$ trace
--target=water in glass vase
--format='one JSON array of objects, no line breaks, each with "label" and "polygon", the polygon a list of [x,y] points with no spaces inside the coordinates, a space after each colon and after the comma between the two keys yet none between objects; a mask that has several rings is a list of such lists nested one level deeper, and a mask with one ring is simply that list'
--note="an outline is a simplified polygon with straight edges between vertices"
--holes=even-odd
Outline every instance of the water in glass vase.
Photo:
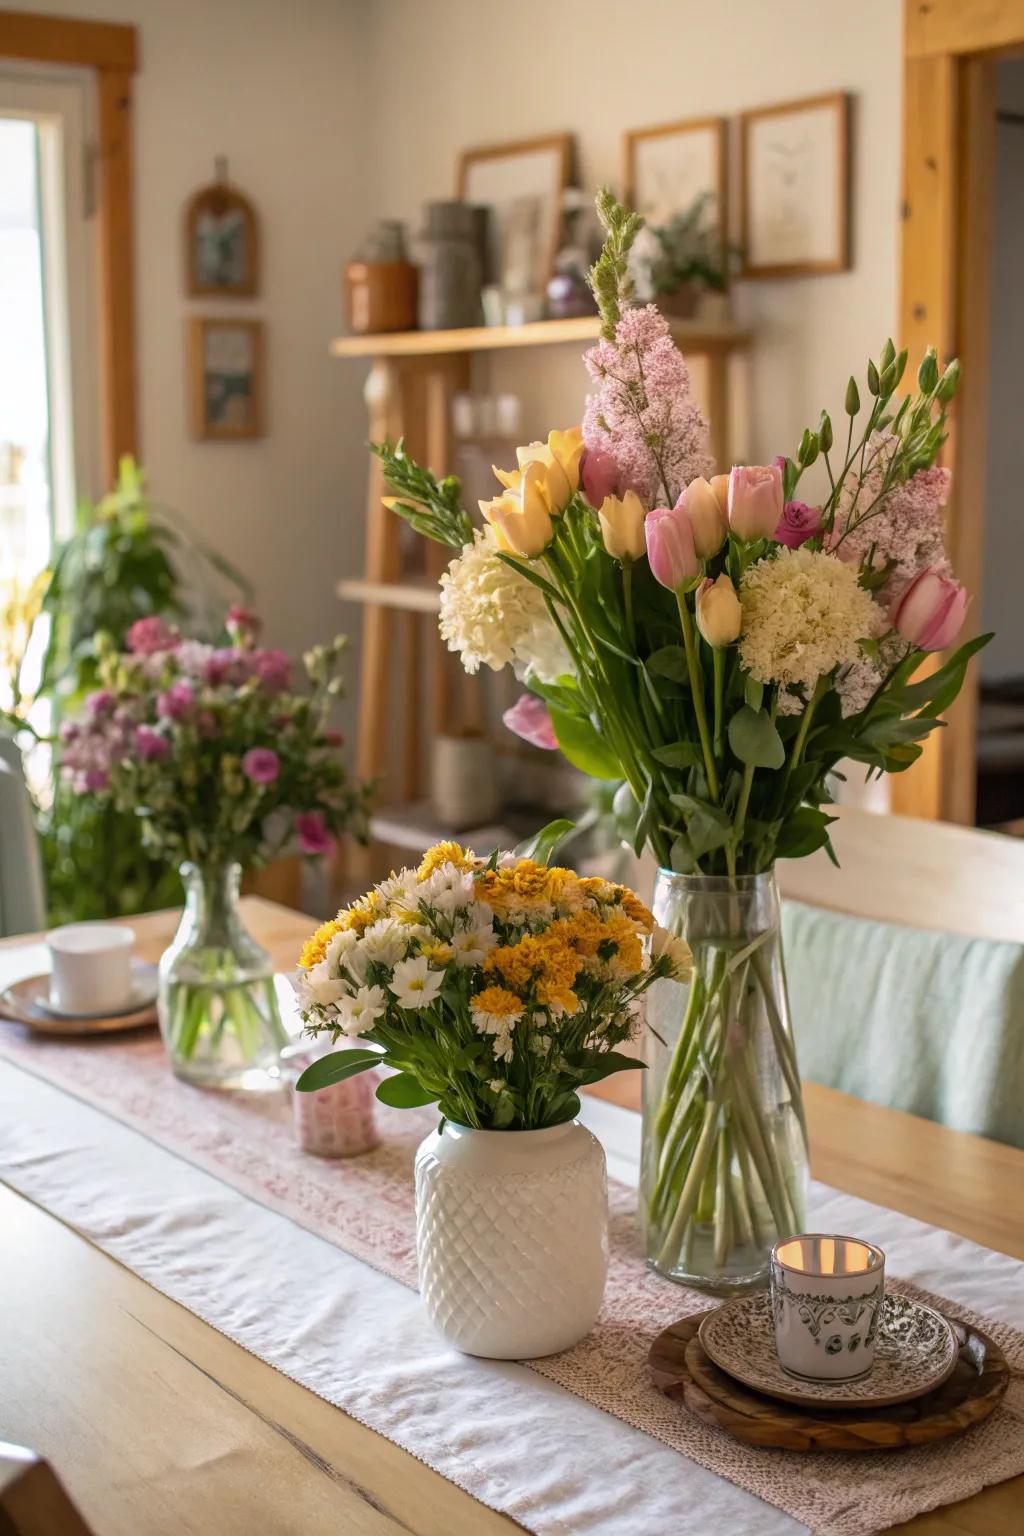
[{"label": "water in glass vase", "polygon": [[181,869],[185,890],[185,908],[175,938],[160,960],[158,1013],[161,1031],[176,1075],[203,1088],[276,1089],[280,1084],[279,1054],[288,1041],[277,1001],[271,957],[245,930],[237,913],[241,868],[235,863],[205,868],[189,863]]},{"label": "water in glass vase", "polygon": [[648,993],[641,1205],[649,1263],[662,1274],[683,1283],[725,1295],[765,1283],[771,1246],[778,1238],[802,1231],[807,1168],[807,1144],[800,1084],[789,1020],[779,929],[778,893],[773,872],[744,876],[683,876],[660,870],[652,908],[659,923],[685,939],[693,953],[693,974],[688,987],[660,981]]}]

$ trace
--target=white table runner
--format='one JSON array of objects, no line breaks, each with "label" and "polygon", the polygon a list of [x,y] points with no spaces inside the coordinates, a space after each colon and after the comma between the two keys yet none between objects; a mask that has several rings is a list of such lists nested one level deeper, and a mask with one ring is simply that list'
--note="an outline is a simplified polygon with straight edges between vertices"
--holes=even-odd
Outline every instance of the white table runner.
[{"label": "white table runner", "polygon": [[[4,1062],[0,1066],[0,1168],[13,1185],[228,1336],[436,1468],[452,1481],[542,1536],[636,1536],[686,1527],[697,1533],[791,1532],[808,1528],[523,1367],[470,1360],[446,1349],[426,1322],[414,1293],[109,1117]],[[1021,1327],[1024,1322],[1024,1265],[904,1217],[815,1185],[812,1196],[813,1219],[827,1229],[865,1231],[888,1248],[892,1271],[987,1315]],[[612,1176],[636,1182],[639,1117],[589,1100],[584,1116],[606,1144]]]}]

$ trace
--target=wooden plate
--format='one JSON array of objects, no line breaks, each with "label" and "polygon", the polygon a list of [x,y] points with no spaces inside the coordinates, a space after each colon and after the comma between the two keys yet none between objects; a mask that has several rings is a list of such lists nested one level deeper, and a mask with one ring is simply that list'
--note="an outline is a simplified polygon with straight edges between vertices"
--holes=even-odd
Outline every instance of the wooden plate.
[{"label": "wooden plate", "polygon": [[706,1354],[696,1334],[707,1312],[683,1319],[661,1333],[650,1347],[649,1363],[655,1385],[668,1396],[682,1401],[693,1414],[722,1428],[747,1444],[803,1451],[872,1451],[926,1444],[956,1435],[987,1418],[995,1409],[1009,1384],[1010,1368],[998,1345],[985,1334],[948,1317],[960,1348],[955,1370],[938,1389],[910,1402],[872,1409],[801,1409],[753,1391],[719,1369]]},{"label": "wooden plate", "polygon": [[0,995],[0,1018],[12,1019],[38,1033],[54,1036],[75,1037],[112,1033],[154,1025],[157,1021],[156,1004],[154,1000],[133,1011],[106,1018],[100,1017],[77,1018],[51,1013],[42,1005],[42,1000],[48,998],[50,979],[48,972],[10,984]]}]

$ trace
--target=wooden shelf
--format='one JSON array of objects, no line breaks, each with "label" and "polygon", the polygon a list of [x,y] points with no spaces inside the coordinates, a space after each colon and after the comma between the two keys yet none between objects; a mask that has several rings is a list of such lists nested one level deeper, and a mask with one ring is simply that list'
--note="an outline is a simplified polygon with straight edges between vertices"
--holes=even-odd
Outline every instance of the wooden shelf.
[{"label": "wooden shelf", "polygon": [[349,601],[398,609],[410,612],[437,613],[439,609],[440,589],[436,580],[413,581],[389,583],[368,581],[364,579],[347,579],[339,582],[336,589],[339,597]]},{"label": "wooden shelf", "polygon": [[[541,321],[514,327],[474,327],[451,330],[399,332],[337,338],[330,343],[331,355],[342,358],[405,357],[458,353],[498,351],[522,347],[596,341],[599,335],[599,319],[592,317]],[[725,352],[744,347],[750,342],[750,332],[730,323],[711,323],[700,320],[669,320],[672,333],[683,351],[692,353]]]}]

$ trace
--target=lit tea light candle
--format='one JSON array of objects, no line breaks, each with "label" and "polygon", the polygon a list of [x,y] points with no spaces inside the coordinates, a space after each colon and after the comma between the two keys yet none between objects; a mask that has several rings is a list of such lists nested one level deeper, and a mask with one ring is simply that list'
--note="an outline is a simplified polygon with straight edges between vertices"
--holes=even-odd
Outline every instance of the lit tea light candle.
[{"label": "lit tea light candle", "polygon": [[330,1158],[354,1156],[370,1151],[379,1144],[380,1138],[376,1124],[376,1088],[380,1080],[379,1070],[372,1068],[313,1092],[296,1093],[294,1084],[303,1071],[321,1056],[337,1048],[320,1042],[302,1041],[282,1051],[282,1067],[291,1090],[293,1121],[297,1141],[302,1150],[313,1155]]},{"label": "lit tea light candle", "polygon": [[866,1241],[834,1234],[802,1234],[780,1241],[773,1247],[770,1269],[771,1299],[780,1364],[789,1375],[811,1380],[848,1380],[869,1374],[873,1364],[875,1339],[884,1295],[884,1252]]}]

